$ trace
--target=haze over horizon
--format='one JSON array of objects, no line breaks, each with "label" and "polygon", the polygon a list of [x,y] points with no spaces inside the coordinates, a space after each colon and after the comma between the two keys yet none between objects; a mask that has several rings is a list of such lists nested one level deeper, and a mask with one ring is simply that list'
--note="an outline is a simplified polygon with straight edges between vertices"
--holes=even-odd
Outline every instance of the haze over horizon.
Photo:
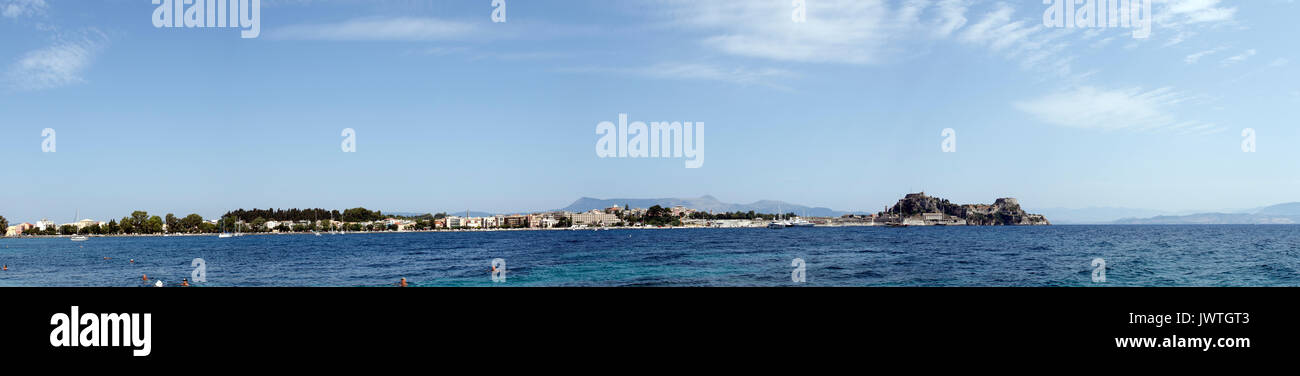
[{"label": "haze over horizon", "polygon": [[[729,204],[771,200],[844,211],[874,211],[919,190],[960,203],[990,203],[997,197],[1017,197],[1026,208],[1132,208],[1178,213],[1257,207],[1300,201],[1300,175],[1293,163],[1300,158],[1300,129],[1287,122],[1300,117],[1300,76],[1296,72],[1295,1],[1224,2],[1216,0],[1157,0],[1150,38],[1134,39],[1130,29],[1045,28],[1041,1],[1008,2],[807,0],[807,22],[791,22],[790,1],[711,2],[678,0],[537,2],[508,0],[508,22],[493,23],[491,1],[261,1],[261,36],[246,40],[234,29],[156,28],[148,21],[156,6],[147,1],[64,2],[0,0],[0,107],[1,213],[12,223],[49,218],[62,224],[74,215],[108,221],[141,209],[157,215],[198,213],[207,218],[238,208],[366,208],[395,212],[456,211],[514,212],[562,208],[579,198],[694,198],[709,194]],[[596,125],[622,115],[633,121],[706,122],[703,167],[685,169],[681,158],[598,158]],[[356,130],[356,153],[340,151],[345,127]],[[57,152],[42,152],[44,128],[57,130]],[[1257,151],[1242,152],[1244,128],[1256,131]],[[956,130],[956,152],[941,151],[945,128]]]}]

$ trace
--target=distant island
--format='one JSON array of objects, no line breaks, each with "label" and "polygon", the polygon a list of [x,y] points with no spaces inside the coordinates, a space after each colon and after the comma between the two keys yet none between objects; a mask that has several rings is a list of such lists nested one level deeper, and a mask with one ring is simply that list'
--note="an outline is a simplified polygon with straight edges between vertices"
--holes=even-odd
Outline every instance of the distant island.
[{"label": "distant island", "polygon": [[921,192],[908,194],[887,210],[867,217],[873,224],[881,224],[897,226],[997,226],[1020,225],[1051,225],[1043,215],[1024,212],[1016,198],[998,198],[992,205],[984,204],[955,204],[946,199],[926,195]]}]

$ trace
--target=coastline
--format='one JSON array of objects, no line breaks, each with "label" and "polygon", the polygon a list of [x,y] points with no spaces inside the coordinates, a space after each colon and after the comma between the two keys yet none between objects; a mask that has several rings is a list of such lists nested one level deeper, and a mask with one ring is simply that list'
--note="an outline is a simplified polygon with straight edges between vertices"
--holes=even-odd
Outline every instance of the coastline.
[{"label": "coastline", "polygon": [[[687,229],[766,229],[762,227],[719,227],[697,226],[670,226],[668,227],[603,227],[581,228],[532,228],[468,229],[388,231],[371,231],[335,233],[334,234],[322,232],[321,236],[338,235],[395,234],[420,233],[449,233],[472,232],[498,232],[521,231],[599,231],[622,230],[664,230]],[[199,234],[122,234],[100,235],[35,235],[8,237],[0,237],[0,239],[47,239],[70,238],[74,236],[85,236],[91,238],[119,238],[184,237],[216,237],[217,233]],[[263,233],[241,233],[241,236],[275,236],[312,235],[312,232],[267,232]],[[872,227],[870,226],[817,226],[826,228],[849,227]]]}]

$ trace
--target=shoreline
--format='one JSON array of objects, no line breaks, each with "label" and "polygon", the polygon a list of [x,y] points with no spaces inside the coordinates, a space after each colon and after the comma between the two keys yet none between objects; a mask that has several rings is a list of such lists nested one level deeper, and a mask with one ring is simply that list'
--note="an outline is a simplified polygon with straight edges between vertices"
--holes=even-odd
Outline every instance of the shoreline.
[{"label": "shoreline", "polygon": [[[536,231],[600,231],[623,230],[671,230],[694,229],[767,229],[760,226],[737,227],[679,226],[673,227],[603,227],[581,228],[534,228],[432,230],[347,232],[340,234],[322,232],[321,236],[344,235],[390,234],[431,233],[464,233],[487,232]],[[205,233],[203,234],[124,234],[100,235],[44,235],[5,237],[0,237],[0,240],[7,239],[49,239],[70,238],[74,236],[85,236],[89,238],[151,238],[174,237],[216,237],[219,233]],[[1060,224],[1052,226],[1137,226],[1148,227],[1171,226],[1300,226],[1300,224]],[[310,232],[273,233],[241,233],[241,236],[291,236],[296,235],[302,236],[314,234]],[[846,228],[869,227],[890,228],[882,225],[819,225],[811,228]],[[994,225],[969,225],[965,226],[908,226],[915,227],[1039,227],[1041,226],[1017,225],[998,226]]]},{"label": "shoreline", "polygon": [[[604,227],[582,228],[526,228],[504,229],[474,229],[440,230],[383,231],[345,232],[341,234],[335,233],[321,232],[321,236],[342,235],[391,234],[427,233],[493,232],[524,231],[599,231],[622,230],[664,230],[687,229],[740,229],[745,228],[762,229],[766,227],[728,227],[724,228],[700,226],[678,226],[676,227]],[[85,236],[89,238],[143,238],[154,237],[158,238],[165,237],[215,237],[220,233],[206,233],[202,234],[125,234],[99,235],[42,235],[7,237],[0,237],[0,239],[47,239],[70,238],[74,236]],[[240,237],[245,236],[275,236],[312,235],[312,232],[300,232],[278,233],[240,233]],[[849,227],[871,227],[869,226],[817,226],[826,228]]]}]

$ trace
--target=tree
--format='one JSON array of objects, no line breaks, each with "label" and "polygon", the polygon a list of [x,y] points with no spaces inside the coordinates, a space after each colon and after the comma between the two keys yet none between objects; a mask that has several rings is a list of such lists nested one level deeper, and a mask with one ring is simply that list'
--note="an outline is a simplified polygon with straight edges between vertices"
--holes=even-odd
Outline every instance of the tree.
[{"label": "tree", "polygon": [[132,218],[128,217],[123,217],[120,223],[121,233],[124,234],[130,234],[135,232],[135,227],[133,224]]},{"label": "tree", "polygon": [[162,232],[164,223],[162,219],[158,216],[152,216],[146,220],[145,226],[147,233],[153,234]]},{"label": "tree", "polygon": [[76,234],[78,230],[75,226],[71,225],[64,225],[60,227],[59,228],[59,233],[62,235],[71,235]]},{"label": "tree", "polygon": [[1,216],[0,217],[0,229],[7,230],[8,226],[9,226],[8,221],[5,217]]},{"label": "tree", "polygon": [[111,219],[107,225],[107,229],[106,233],[111,234],[116,234],[122,231],[116,220]]},{"label": "tree", "polygon": [[138,233],[143,233],[146,228],[146,223],[150,217],[146,211],[134,211],[131,215],[130,219],[133,230]]},{"label": "tree", "polygon": [[178,227],[179,222],[175,215],[171,213],[167,213],[165,217],[166,232],[177,232],[179,225]]},{"label": "tree", "polygon": [[203,222],[203,218],[197,214],[191,214],[179,220],[179,226],[187,232],[191,233],[196,232],[200,230],[200,226]]},{"label": "tree", "polygon": [[261,217],[258,217],[252,221],[251,225],[254,231],[266,231],[265,227],[267,220]]}]

